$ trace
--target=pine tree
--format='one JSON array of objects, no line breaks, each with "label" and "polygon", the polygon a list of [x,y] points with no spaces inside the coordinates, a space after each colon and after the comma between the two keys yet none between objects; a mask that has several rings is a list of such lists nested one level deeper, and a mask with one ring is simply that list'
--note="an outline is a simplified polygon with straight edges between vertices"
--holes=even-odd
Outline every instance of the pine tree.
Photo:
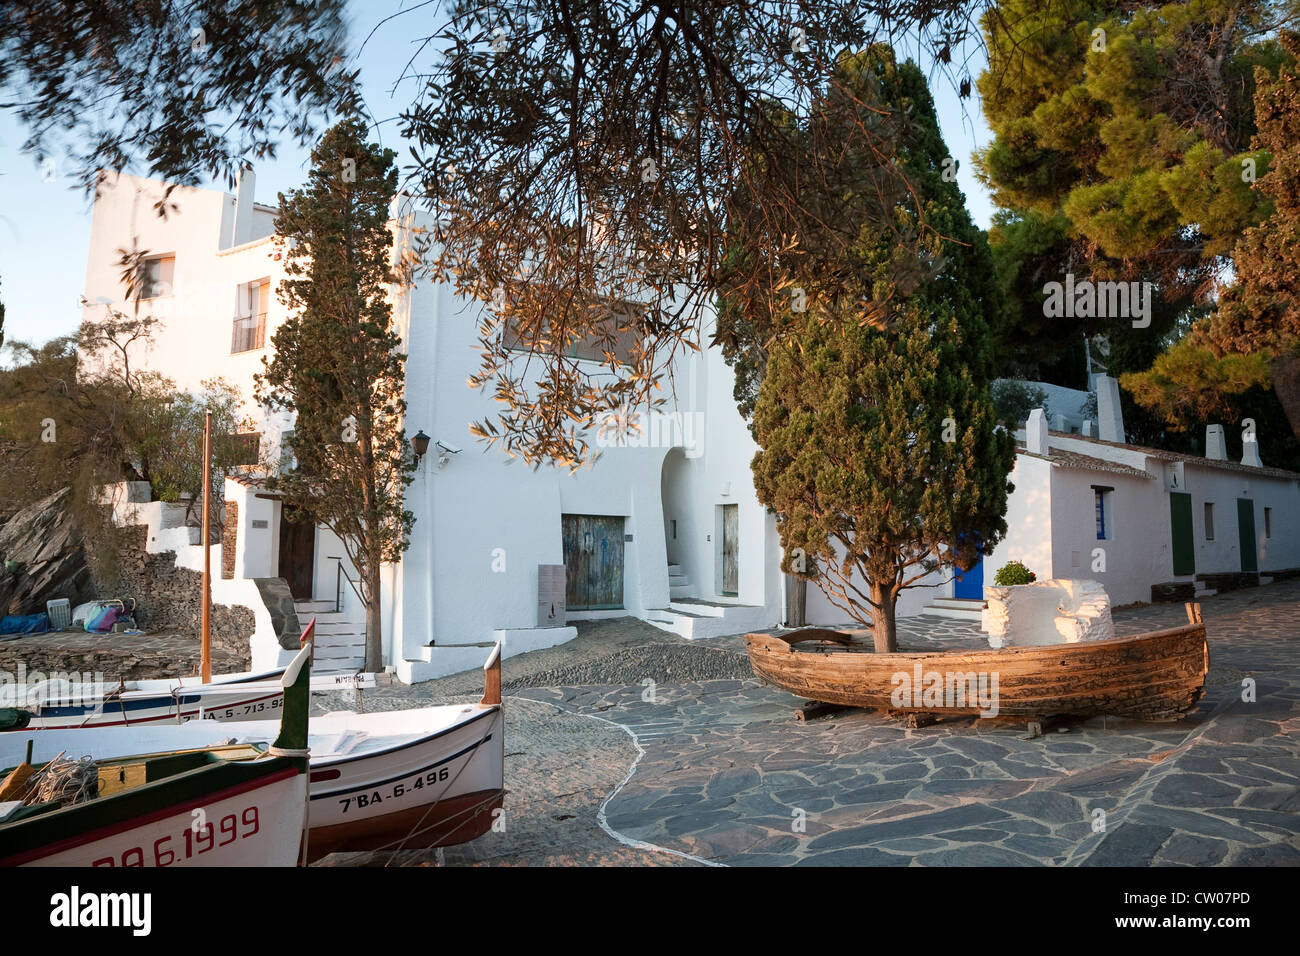
[{"label": "pine tree", "polygon": [[[1271,386],[1293,434],[1273,445],[1274,461],[1280,453],[1291,463],[1297,460],[1296,441],[1300,441],[1300,295],[1296,280],[1300,261],[1300,33],[1286,32],[1279,37],[1291,59],[1273,76],[1257,70],[1254,107],[1258,128],[1253,145],[1270,157],[1266,172],[1255,183],[1256,190],[1272,207],[1267,219],[1243,232],[1232,253],[1235,281],[1222,295],[1217,309],[1170,349],[1148,371],[1123,377],[1122,382],[1146,405],[1173,420],[1188,408],[1234,419],[1249,395]],[[1253,408],[1267,408],[1269,403],[1258,403],[1245,409],[1263,430],[1265,418]]]},{"label": "pine tree", "polygon": [[387,218],[398,180],[392,152],[367,143],[365,124],[352,118],[328,130],[312,154],[313,167],[307,185],[281,198],[275,229],[286,258],[286,279],[279,294],[291,314],[273,336],[274,354],[258,377],[258,398],[270,408],[296,413],[291,450],[295,465],[273,481],[291,515],[324,524],[339,537],[360,578],[360,595],[366,606],[366,670],[381,668],[381,565],[397,561],[408,545],[414,516],[403,508],[404,492],[414,474],[414,462],[404,434],[404,362],[386,294],[395,279],[390,263],[392,240]]},{"label": "pine tree", "polygon": [[[922,210],[938,237],[922,242],[918,255],[903,254],[891,237],[870,226],[870,196],[846,195],[837,208],[835,227],[855,231],[858,239],[848,254],[819,263],[889,314],[878,325],[856,321],[858,307],[815,301],[779,316],[754,410],[753,432],[761,448],[752,465],[758,498],[775,511],[784,551],[783,570],[812,579],[839,609],[872,628],[877,652],[897,650],[895,608],[899,592],[945,566],[968,569],[1005,534],[1007,476],[1014,462],[1014,439],[996,428],[989,383],[994,359],[987,315],[997,306],[987,243],[966,212],[923,75],[913,63],[897,64],[886,46],[840,59],[841,81],[856,86],[863,109],[906,112],[910,119],[898,155],[917,191],[895,207],[900,230],[914,230]],[[855,161],[850,151],[839,154],[843,163]]]}]

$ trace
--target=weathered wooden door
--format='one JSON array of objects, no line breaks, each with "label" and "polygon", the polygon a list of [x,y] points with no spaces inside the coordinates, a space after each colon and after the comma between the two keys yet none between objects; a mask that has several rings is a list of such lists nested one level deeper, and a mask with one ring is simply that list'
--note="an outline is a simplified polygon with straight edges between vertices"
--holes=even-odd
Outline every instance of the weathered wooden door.
[{"label": "weathered wooden door", "polygon": [[1194,549],[1192,523],[1192,503],[1190,494],[1174,492],[1170,494],[1173,573],[1178,576],[1195,574]]},{"label": "weathered wooden door", "polygon": [[315,533],[315,522],[292,522],[285,520],[282,514],[280,526],[279,551],[279,576],[287,581],[292,597],[299,600],[310,600],[313,596]]},{"label": "weathered wooden door", "polygon": [[619,609],[624,607],[624,516],[569,515],[562,515],[563,552],[566,572],[566,605],[569,610]]},{"label": "weathered wooden door", "polygon": [[1257,548],[1254,517],[1253,501],[1249,499],[1237,499],[1239,542],[1241,554],[1241,568],[1242,572],[1258,573]]},{"label": "weathered wooden door", "polygon": [[735,597],[738,593],[738,504],[722,505],[723,517],[722,563],[722,594]]}]

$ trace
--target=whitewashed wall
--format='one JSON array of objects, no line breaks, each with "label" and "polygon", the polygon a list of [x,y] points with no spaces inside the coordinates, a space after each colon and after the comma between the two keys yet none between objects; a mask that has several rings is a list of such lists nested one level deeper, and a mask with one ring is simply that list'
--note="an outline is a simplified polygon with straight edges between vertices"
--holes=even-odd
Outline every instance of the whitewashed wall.
[{"label": "whitewashed wall", "polygon": [[282,313],[275,299],[275,288],[283,276],[283,262],[275,260],[270,234],[272,215],[263,209],[257,210],[253,241],[235,248],[223,248],[234,213],[234,197],[223,192],[177,187],[170,199],[179,207],[164,220],[156,216],[152,206],[166,191],[162,183],[125,174],[107,184],[94,206],[84,294],[89,301],[83,317],[94,320],[104,317],[106,303],[131,315],[135,306],[126,300],[117,249],[136,247],[152,254],[176,256],[172,294],[140,301],[139,315],[153,314],[165,321],[144,355],[149,367],[173,379],[181,389],[198,390],[203,379],[220,376],[241,387],[245,413],[260,419],[260,411],[252,404],[253,376],[260,368],[264,349],[231,354],[232,324],[237,313],[239,285],[268,276],[272,280],[272,304],[265,337],[268,344]]},{"label": "whitewashed wall", "polygon": [[[1052,530],[1050,538],[1051,555],[1049,576],[1039,572],[1040,577],[1094,579],[1104,586],[1113,606],[1150,600],[1152,584],[1173,580],[1168,501],[1161,482],[1114,473],[1058,467],[1051,470]],[[1107,516],[1109,540],[1097,540],[1093,484],[1112,488]],[[1103,564],[1105,571],[1093,570]],[[1098,548],[1105,553],[1094,556]]]},{"label": "whitewashed wall", "polygon": [[998,568],[1013,560],[1021,561],[1042,580],[1050,578],[1053,572],[1052,542],[1055,516],[1052,494],[1052,468],[1049,460],[1021,454],[1017,456],[1015,465],[1009,479],[1016,489],[1008,498],[1006,520],[1008,533],[984,560],[983,575],[985,585],[992,585]]},{"label": "whitewashed wall", "polygon": [[[1241,558],[1238,528],[1237,499],[1242,498],[1253,501],[1257,564],[1261,572],[1300,567],[1300,490],[1296,482],[1236,471],[1231,471],[1188,465],[1185,469],[1186,491],[1192,495],[1192,519],[1197,573],[1241,572]],[[1215,540],[1207,541],[1205,537],[1204,505],[1207,501],[1214,503]],[[1272,537],[1265,538],[1264,507],[1272,508]]]}]

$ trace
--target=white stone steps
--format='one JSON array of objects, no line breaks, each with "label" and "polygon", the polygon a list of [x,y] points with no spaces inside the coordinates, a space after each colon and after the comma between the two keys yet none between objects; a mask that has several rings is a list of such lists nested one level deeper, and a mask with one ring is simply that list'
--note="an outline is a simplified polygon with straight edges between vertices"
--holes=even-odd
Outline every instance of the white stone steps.
[{"label": "white stone steps", "polygon": [[643,619],[654,626],[691,640],[730,635],[774,626],[775,622],[765,620],[766,609],[758,606],[695,601],[685,602],[673,601],[668,608],[649,609]]},{"label": "white stone steps", "polygon": [[723,617],[726,613],[726,606],[717,604],[692,601],[670,601],[669,607],[672,611],[698,617]]},{"label": "white stone steps", "polygon": [[306,613],[310,616],[325,613],[334,613],[336,605],[334,601],[324,600],[296,600],[294,604],[296,611],[300,614]]},{"label": "white stone steps", "polygon": [[977,621],[981,620],[984,603],[983,600],[950,598],[936,598],[922,610],[922,614],[944,617],[952,619]]}]

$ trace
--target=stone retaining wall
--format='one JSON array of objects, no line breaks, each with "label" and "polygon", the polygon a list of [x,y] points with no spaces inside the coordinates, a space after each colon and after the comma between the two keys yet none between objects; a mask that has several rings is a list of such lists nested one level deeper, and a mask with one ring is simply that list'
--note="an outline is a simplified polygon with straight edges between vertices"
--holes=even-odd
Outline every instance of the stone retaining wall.
[{"label": "stone retaining wall", "polygon": [[[198,674],[200,665],[200,641],[194,634],[94,635],[81,632],[64,632],[22,637],[17,640],[0,642],[0,671],[7,673],[16,681],[41,680],[56,672],[90,675],[102,674],[105,681],[171,678]],[[213,673],[227,673],[246,669],[246,665],[227,650],[213,647]]]},{"label": "stone retaining wall", "polygon": [[1193,601],[1195,596],[1195,584],[1191,582],[1169,582],[1151,585],[1151,603],[1181,603]]},{"label": "stone retaining wall", "polygon": [[1221,592],[1259,586],[1259,574],[1254,572],[1224,572],[1222,573],[1209,573],[1196,575],[1197,580],[1203,582],[1206,587],[1217,592]]},{"label": "stone retaining wall", "polygon": [[[176,552],[147,553],[145,549],[147,529],[142,525],[123,529],[128,543],[120,552],[116,582],[101,582],[100,593],[106,597],[134,598],[136,602],[136,621],[143,630],[156,632],[171,631],[198,636],[201,628],[201,573],[176,566]],[[249,640],[255,629],[254,612],[246,607],[213,605],[211,620],[211,633],[214,650],[221,649],[243,670],[249,666]]]}]

